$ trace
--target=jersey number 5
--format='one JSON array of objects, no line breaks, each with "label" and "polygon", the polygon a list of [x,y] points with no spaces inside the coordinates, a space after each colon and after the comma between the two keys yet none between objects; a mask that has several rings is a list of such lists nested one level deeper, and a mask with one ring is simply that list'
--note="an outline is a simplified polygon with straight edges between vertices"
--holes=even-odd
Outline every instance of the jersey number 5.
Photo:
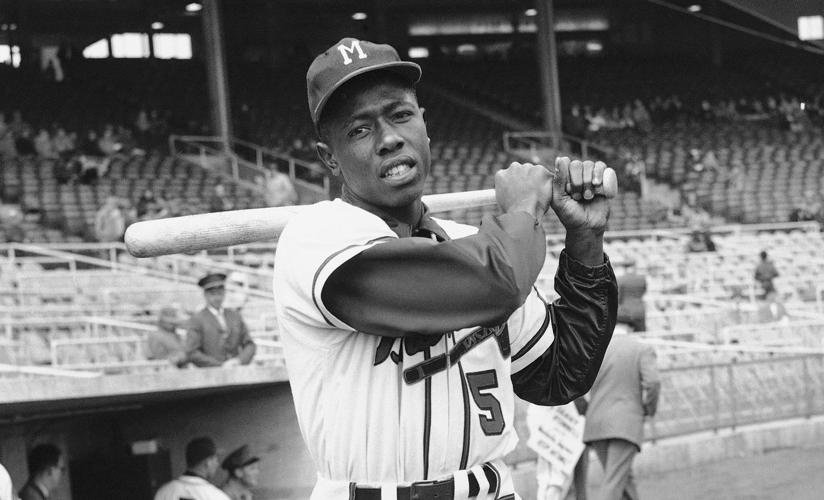
[{"label": "jersey number 5", "polygon": [[465,375],[472,397],[479,409],[485,412],[489,412],[489,416],[482,414],[479,415],[480,425],[485,435],[500,435],[505,428],[505,424],[500,402],[491,394],[480,392],[485,390],[497,388],[498,386],[497,375],[495,370],[487,370],[483,371],[466,373]]}]

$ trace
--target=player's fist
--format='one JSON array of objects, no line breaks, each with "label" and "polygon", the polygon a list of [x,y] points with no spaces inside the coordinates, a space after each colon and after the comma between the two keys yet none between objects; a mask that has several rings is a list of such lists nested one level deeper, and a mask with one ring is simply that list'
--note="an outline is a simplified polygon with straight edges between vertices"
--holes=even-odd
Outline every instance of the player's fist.
[{"label": "player's fist", "polygon": [[525,211],[538,218],[542,217],[548,209],[553,195],[553,176],[544,166],[527,163],[512,162],[508,168],[498,171],[495,176],[495,188],[497,201],[503,212]]},{"label": "player's fist", "polygon": [[567,157],[557,157],[555,165],[556,172],[551,206],[568,232],[583,229],[601,232],[605,230],[609,214],[609,205],[608,198],[614,197],[617,191],[617,184],[614,171],[601,162],[571,160]]}]

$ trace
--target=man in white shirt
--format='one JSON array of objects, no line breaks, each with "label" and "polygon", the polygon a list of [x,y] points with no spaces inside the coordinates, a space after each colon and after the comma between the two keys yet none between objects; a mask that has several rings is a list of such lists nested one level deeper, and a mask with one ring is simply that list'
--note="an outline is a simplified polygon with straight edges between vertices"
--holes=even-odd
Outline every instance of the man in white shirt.
[{"label": "man in white shirt", "polygon": [[186,458],[187,470],[178,478],[173,480],[160,488],[155,495],[154,500],[231,500],[224,492],[210,482],[218,468],[219,464],[216,446],[212,439],[207,437],[198,437],[188,443],[186,449]]}]

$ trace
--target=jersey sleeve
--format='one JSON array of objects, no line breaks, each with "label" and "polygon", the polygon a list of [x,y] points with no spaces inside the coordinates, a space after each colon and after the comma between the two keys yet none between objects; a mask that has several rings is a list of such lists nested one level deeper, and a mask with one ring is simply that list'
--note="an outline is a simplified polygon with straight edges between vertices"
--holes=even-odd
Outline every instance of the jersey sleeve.
[{"label": "jersey sleeve", "polygon": [[321,293],[328,278],[335,270],[350,259],[374,245],[398,238],[379,217],[338,200],[315,204],[291,220],[281,235],[275,256],[274,288],[276,300],[282,310],[302,323],[317,327],[326,327],[347,330],[355,330],[331,313],[323,302]]},{"label": "jersey sleeve", "polygon": [[534,286],[525,303],[509,318],[507,325],[510,335],[512,372],[515,373],[520,371],[536,360],[549,349],[553,342],[554,338],[550,317],[550,309],[545,296]]},{"label": "jersey sleeve", "polygon": [[[565,404],[586,393],[591,387],[599,370],[616,323],[618,293],[616,279],[607,257],[600,266],[587,266],[569,257],[564,250],[561,254],[555,280],[555,288],[560,297],[548,305],[536,291],[536,300],[528,300],[509,323],[512,352],[512,380],[514,392],[522,399],[538,405],[554,405]],[[539,324],[538,320],[542,315],[543,307],[543,319]]]}]

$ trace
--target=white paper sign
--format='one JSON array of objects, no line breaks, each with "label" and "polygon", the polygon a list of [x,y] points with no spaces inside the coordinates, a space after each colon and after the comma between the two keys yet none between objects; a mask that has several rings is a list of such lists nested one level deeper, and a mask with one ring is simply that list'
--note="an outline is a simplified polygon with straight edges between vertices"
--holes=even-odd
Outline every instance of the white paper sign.
[{"label": "white paper sign", "polygon": [[571,475],[578,460],[585,447],[582,441],[585,420],[583,416],[579,415],[573,403],[562,406],[546,407],[530,405],[527,416],[530,435],[526,445],[541,457],[551,463],[553,467],[567,475]]}]

